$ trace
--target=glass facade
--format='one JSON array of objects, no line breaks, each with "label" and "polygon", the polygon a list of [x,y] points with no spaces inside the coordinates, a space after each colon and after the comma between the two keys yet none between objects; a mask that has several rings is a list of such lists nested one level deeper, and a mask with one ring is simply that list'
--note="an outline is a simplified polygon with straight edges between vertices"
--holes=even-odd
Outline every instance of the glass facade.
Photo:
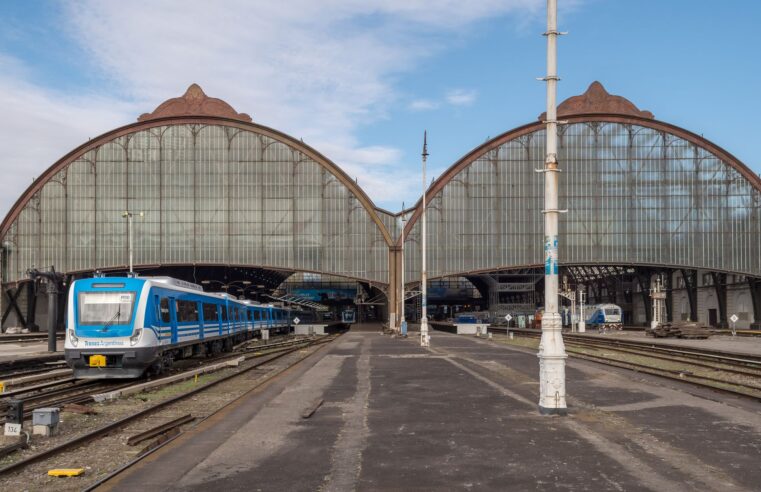
[{"label": "glass facade", "polygon": [[144,129],[116,138],[82,155],[55,175],[28,202],[2,239],[6,246],[4,282],[12,282],[26,277],[27,268],[54,265],[58,271],[67,272],[124,267],[128,262],[127,221],[121,215],[126,210],[133,211],[134,265],[211,264],[245,265],[331,273],[383,283],[388,282],[388,248],[382,230],[352,191],[328,168],[291,145],[255,131],[222,125],[177,124]]},{"label": "glass facade", "polygon": [[[302,151],[298,145],[255,130],[232,125],[178,123],[135,130],[87,151],[50,178],[25,204],[3,238],[3,282],[25,279],[27,268],[54,265],[61,273],[126,267],[128,260],[127,221],[121,215],[126,209],[134,212],[134,265],[240,265],[331,274],[383,284],[389,283],[389,251],[386,237],[399,238],[402,217],[367,205],[341,178],[340,172]],[[563,264],[634,264],[694,268],[761,277],[761,194],[740,172],[703,147],[666,131],[635,124],[598,121],[566,124],[560,129],[561,207],[570,209],[560,220],[560,259]],[[437,277],[541,265],[543,256],[543,175],[534,171],[542,168],[544,157],[544,129],[515,137],[473,159],[430,198],[428,209],[428,276]],[[408,283],[420,278],[419,221],[415,222],[405,244],[405,275]]]},{"label": "glass facade", "polygon": [[[560,206],[569,210],[560,219],[560,264],[639,264],[676,266],[761,275],[761,194],[740,172],[702,147],[670,133],[639,125],[599,121],[563,125],[559,137],[560,185]],[[429,278],[476,271],[543,264],[543,174],[534,171],[543,167],[545,147],[544,129],[515,138],[475,158],[430,199],[427,211]],[[405,276],[409,280],[420,278],[420,223],[416,220],[405,244]]]}]

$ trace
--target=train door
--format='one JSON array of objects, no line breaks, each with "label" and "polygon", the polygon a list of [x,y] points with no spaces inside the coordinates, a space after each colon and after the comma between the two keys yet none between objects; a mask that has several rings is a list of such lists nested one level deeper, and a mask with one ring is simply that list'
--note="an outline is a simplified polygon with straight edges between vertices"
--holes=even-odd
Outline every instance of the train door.
[{"label": "train door", "polygon": [[171,326],[171,343],[175,345],[178,341],[178,335],[177,312],[177,302],[175,297],[169,297],[170,314]]},{"label": "train door", "polygon": [[220,325],[220,336],[224,335],[228,330],[228,304],[226,300],[224,305],[220,305],[222,323]]},{"label": "train door", "polygon": [[255,308],[253,310],[253,322],[254,330],[259,329],[261,324],[261,312],[259,309]]},{"label": "train door", "polygon": [[158,320],[157,318],[158,331],[157,336],[159,340],[159,344],[162,344],[163,340],[169,336],[171,339],[172,323],[172,318],[169,298],[156,296],[156,300],[158,307]]}]

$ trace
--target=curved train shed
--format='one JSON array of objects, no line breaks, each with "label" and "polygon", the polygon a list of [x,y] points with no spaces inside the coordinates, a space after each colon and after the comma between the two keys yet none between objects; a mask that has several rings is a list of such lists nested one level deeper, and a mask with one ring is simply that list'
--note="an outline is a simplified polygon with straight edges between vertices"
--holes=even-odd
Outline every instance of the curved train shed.
[{"label": "curved train shed", "polygon": [[[356,280],[383,294],[387,314],[400,314],[401,242],[402,217],[407,218],[405,230],[405,275],[411,288],[420,274],[418,219],[422,204],[394,215],[378,208],[352,178],[322,154],[297,139],[258,124],[220,99],[210,98],[194,83],[183,96],[168,100],[136,122],[90,140],[57,161],[21,195],[0,226],[2,248],[3,326],[25,323],[36,314],[26,273],[29,268],[52,265],[68,279],[100,272],[125,272],[128,261],[127,221],[122,218],[123,211],[143,212],[143,217],[134,221],[136,270],[194,280],[216,276],[243,281],[272,291],[294,272],[311,272]],[[730,312],[740,314],[740,326],[761,324],[761,179],[727,151],[696,134],[661,121],[594,82],[583,95],[570,98],[559,106],[558,115],[567,122],[560,128],[561,204],[569,209],[561,222],[560,264],[572,282],[588,284],[590,298],[630,303],[631,321],[646,321],[649,309],[646,293],[655,274],[666,280],[669,317],[726,324]],[[511,130],[471,151],[446,171],[428,190],[429,277],[469,279],[481,292],[493,312],[526,302],[514,297],[503,276],[521,275],[523,284],[542,263],[542,180],[535,170],[542,167],[545,128],[540,120]]]}]

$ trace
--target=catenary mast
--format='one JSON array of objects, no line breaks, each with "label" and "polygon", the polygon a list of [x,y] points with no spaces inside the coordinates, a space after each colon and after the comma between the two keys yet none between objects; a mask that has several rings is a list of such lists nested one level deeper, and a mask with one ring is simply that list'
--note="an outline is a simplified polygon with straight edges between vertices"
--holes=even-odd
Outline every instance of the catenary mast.
[{"label": "catenary mast", "polygon": [[426,199],[426,163],[428,155],[427,148],[427,130],[424,134],[424,141],[422,155],[422,176],[423,190],[422,205],[421,228],[421,247],[422,251],[421,258],[421,296],[422,312],[420,332],[420,338],[421,346],[428,347],[430,343],[430,338],[428,334],[427,301],[427,288],[426,243],[427,239],[426,235],[426,210],[427,206]]},{"label": "catenary mast", "polygon": [[557,0],[547,0],[547,71],[545,79],[547,89],[546,132],[546,157],[543,171],[545,188],[544,205],[544,218],[545,304],[542,319],[542,335],[539,349],[540,373],[540,396],[539,405],[540,413],[565,415],[567,411],[565,385],[565,363],[566,355],[561,332],[562,325],[559,310],[558,281],[558,219],[560,211],[558,207],[558,193],[559,171],[557,157],[557,121],[556,114],[557,68],[557,38],[560,33],[557,30]]}]

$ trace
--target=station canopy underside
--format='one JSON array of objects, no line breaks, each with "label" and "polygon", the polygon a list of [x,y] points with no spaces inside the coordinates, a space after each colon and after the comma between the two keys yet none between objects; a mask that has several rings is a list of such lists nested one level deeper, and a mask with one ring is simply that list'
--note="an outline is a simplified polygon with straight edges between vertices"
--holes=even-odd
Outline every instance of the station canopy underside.
[{"label": "station canopy underside", "polygon": [[[376,208],[357,183],[316,150],[282,133],[253,123],[221,100],[208,97],[193,85],[184,96],[168,101],[136,123],[113,131],[84,144],[57,162],[25,192],[2,223],[3,283],[25,280],[27,268],[53,265],[60,272],[74,274],[98,270],[125,271],[129,259],[126,210],[133,212],[134,264],[142,268],[241,267],[277,272],[316,272],[361,280],[381,287],[397,282],[402,219],[406,219],[405,274],[407,281],[420,278],[420,205],[396,215]],[[569,211],[560,220],[560,262],[569,265],[639,265],[700,269],[761,277],[761,186],[757,175],[725,151],[694,134],[659,121],[622,98],[608,95],[599,84],[560,105],[558,115],[569,122],[559,130],[560,204]],[[434,183],[428,193],[428,276],[441,277],[543,265],[543,184],[544,126],[539,120],[494,138],[459,160]]]}]

